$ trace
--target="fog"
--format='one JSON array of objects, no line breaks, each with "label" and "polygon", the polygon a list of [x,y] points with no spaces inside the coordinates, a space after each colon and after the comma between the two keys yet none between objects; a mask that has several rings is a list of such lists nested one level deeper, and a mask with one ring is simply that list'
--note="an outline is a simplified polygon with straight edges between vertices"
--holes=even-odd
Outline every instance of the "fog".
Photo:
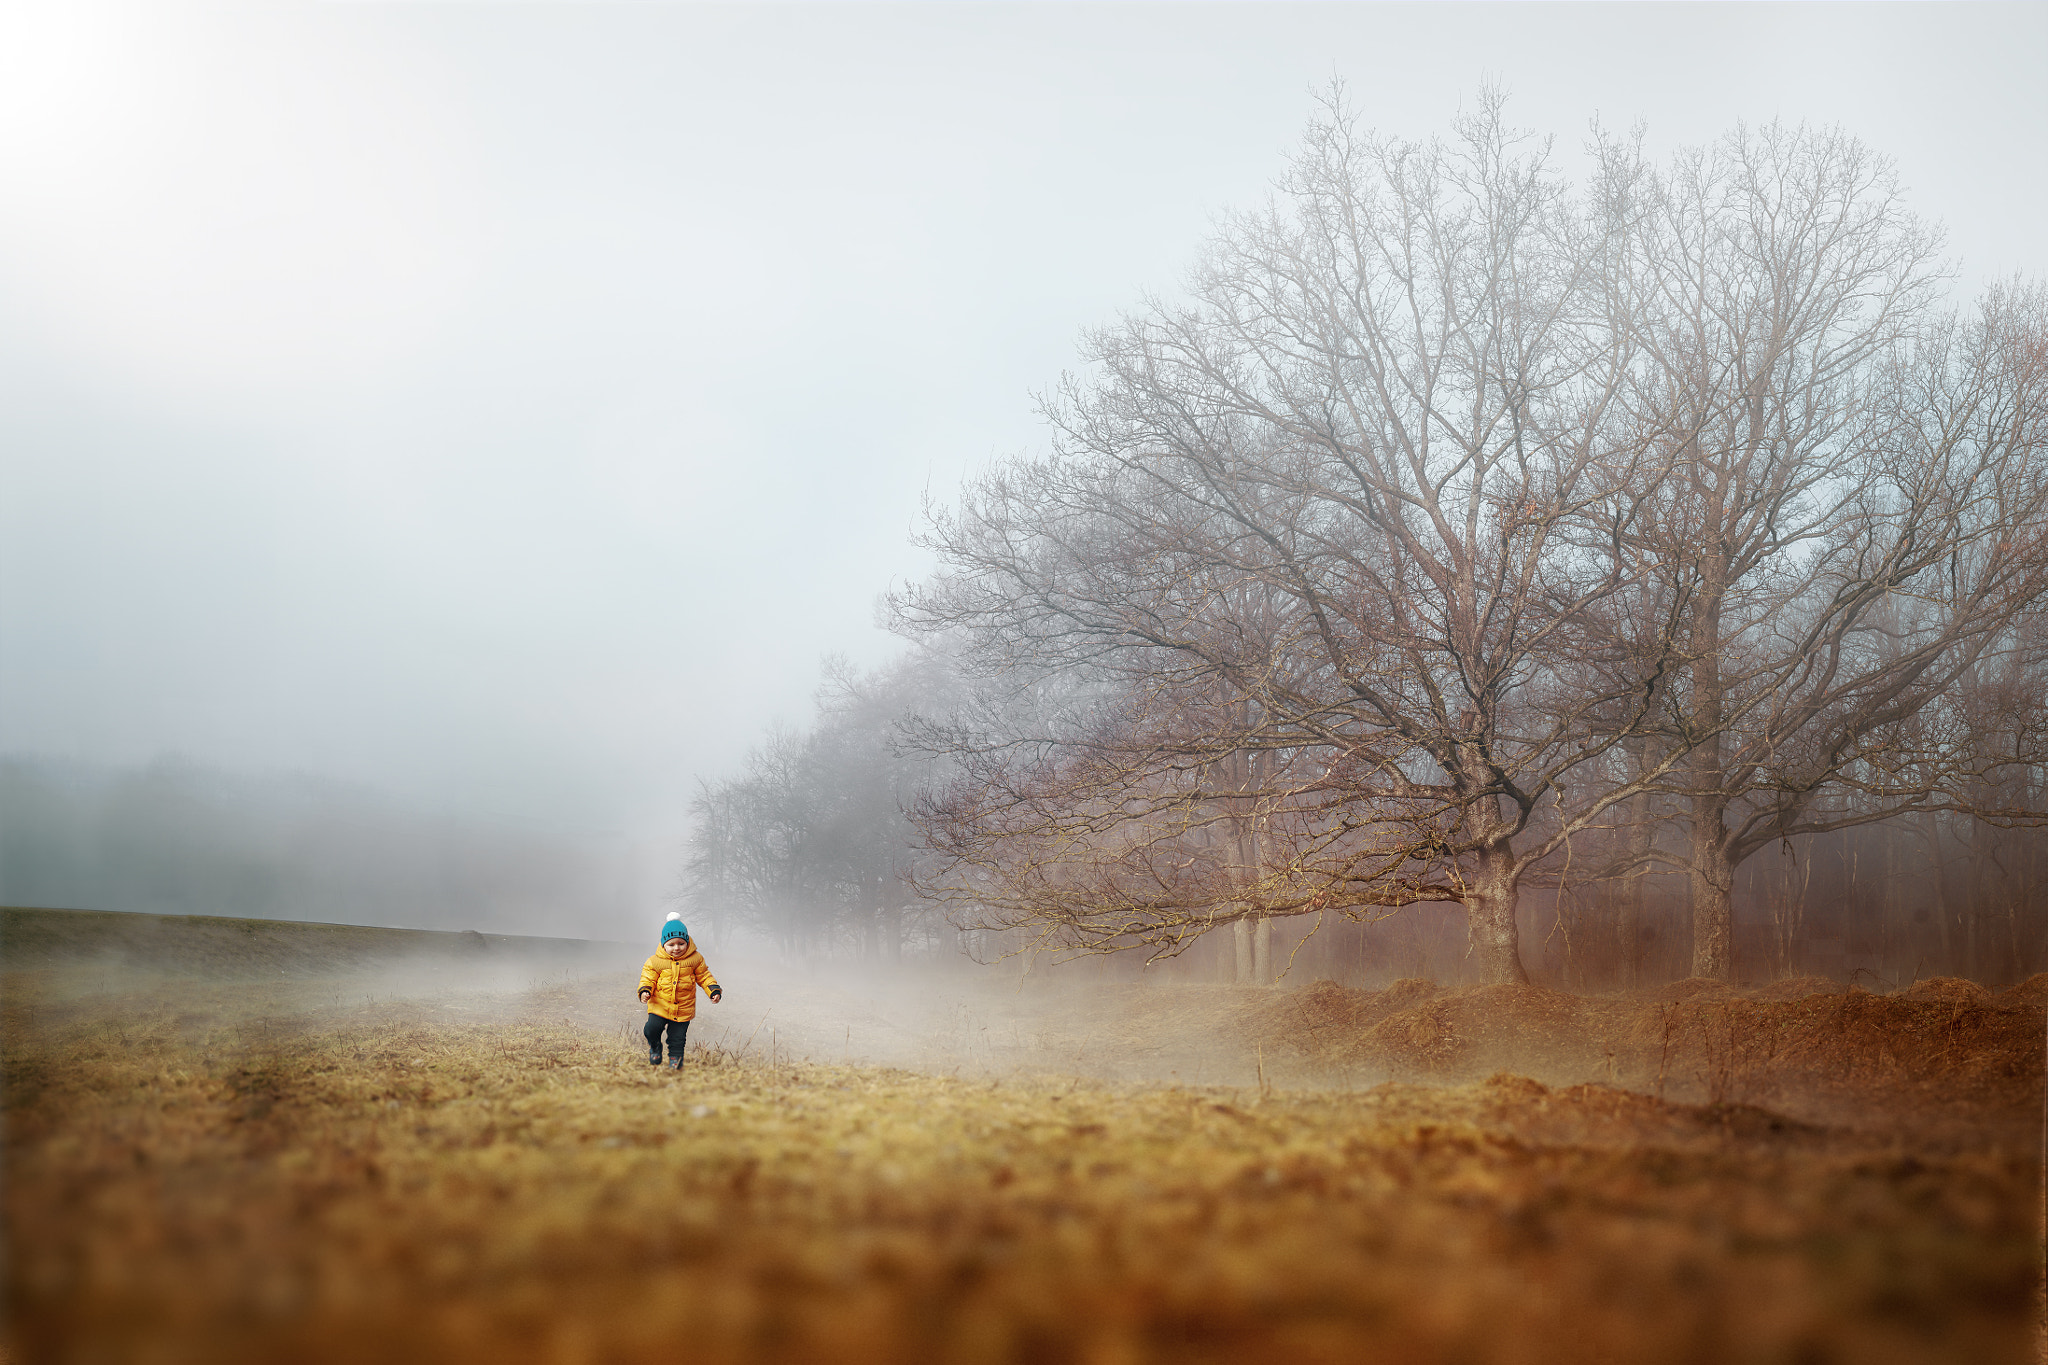
[{"label": "fog", "polygon": [[[50,1003],[73,1006],[105,998],[107,982],[141,970],[180,1001],[181,1027],[190,1029],[258,1016],[295,1027],[330,1027],[343,1018],[359,1023],[518,1026],[572,1024],[617,1046],[606,1054],[638,1063],[646,1011],[633,995],[649,945],[532,936],[196,921],[181,914],[89,914],[8,909],[0,919],[6,961]],[[1247,995],[1224,986],[1173,1004],[1133,1010],[1133,997],[1096,963],[983,972],[964,962],[868,964],[853,972],[820,959],[794,960],[743,934],[726,943],[704,943],[708,962],[726,984],[721,1002],[699,995],[689,1044],[711,1060],[880,1064],[983,1077],[1054,1075],[1121,1081],[1256,1085],[1261,1064],[1256,1046],[1217,1005],[1244,1005]],[[1386,1074],[1361,1071],[1342,1080],[1378,1081]]]},{"label": "fog", "polygon": [[1645,127],[1653,149],[1711,138],[1741,118],[1834,121],[1896,158],[1921,212],[1943,221],[1962,282],[2042,269],[2039,81],[2048,17],[2039,7],[1744,8],[220,6],[15,5],[0,16],[0,753],[9,754],[5,900],[638,939],[675,886],[695,779],[728,771],[769,724],[805,716],[825,653],[876,665],[898,648],[873,622],[875,595],[928,567],[907,539],[922,506],[991,458],[1043,444],[1031,396],[1074,363],[1076,333],[1173,284],[1220,212],[1259,200],[1326,80],[1343,75],[1366,121],[1405,134],[1432,133],[1488,78],[1511,89],[1513,117],[1571,144],[1590,120]]},{"label": "fog", "polygon": [[132,771],[75,763],[0,760],[0,896],[7,904],[113,910],[133,913],[299,919],[344,924],[534,934],[569,924],[598,939],[626,931],[638,909],[629,853],[602,843],[403,805],[373,788],[305,776],[249,777],[171,757]]}]

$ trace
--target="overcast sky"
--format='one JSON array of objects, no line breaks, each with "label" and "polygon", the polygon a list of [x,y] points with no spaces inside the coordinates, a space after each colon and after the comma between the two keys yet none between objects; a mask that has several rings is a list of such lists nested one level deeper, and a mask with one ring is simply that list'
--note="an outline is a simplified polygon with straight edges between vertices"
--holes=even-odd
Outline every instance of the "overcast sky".
[{"label": "overcast sky", "polygon": [[1031,397],[1074,363],[1076,334],[1174,281],[1219,213],[1259,200],[1332,73],[1344,76],[1366,121],[1394,133],[1436,133],[1488,77],[1509,87],[1513,118],[1576,147],[1590,118],[1647,125],[1653,147],[1708,140],[1739,119],[1835,121],[1896,158],[1919,211],[1943,221],[1967,285],[2010,271],[2048,275],[2047,6],[743,6],[346,4],[111,8],[14,0],[0,24],[0,750],[127,764],[174,752],[228,768],[331,774],[466,816],[639,841],[655,864],[673,858],[694,776],[726,772],[774,719],[803,723],[826,651],[878,663],[897,646],[873,626],[876,594],[926,566],[907,540],[927,488],[942,499],[978,464],[1043,444]]}]

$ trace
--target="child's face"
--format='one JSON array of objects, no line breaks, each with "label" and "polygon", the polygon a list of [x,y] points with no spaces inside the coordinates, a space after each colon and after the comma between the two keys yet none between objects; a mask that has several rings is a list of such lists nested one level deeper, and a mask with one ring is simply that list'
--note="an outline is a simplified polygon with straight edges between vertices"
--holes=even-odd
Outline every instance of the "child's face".
[{"label": "child's face", "polygon": [[668,940],[664,945],[664,949],[671,958],[678,959],[687,951],[688,943],[687,938],[679,937]]}]

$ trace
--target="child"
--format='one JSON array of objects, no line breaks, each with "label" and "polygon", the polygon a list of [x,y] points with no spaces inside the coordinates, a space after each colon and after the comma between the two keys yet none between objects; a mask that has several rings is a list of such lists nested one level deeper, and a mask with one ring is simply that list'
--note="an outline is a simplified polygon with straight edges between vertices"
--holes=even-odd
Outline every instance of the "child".
[{"label": "child", "polygon": [[692,943],[678,913],[670,913],[661,931],[660,950],[644,963],[637,997],[650,1007],[644,1031],[650,1050],[649,1065],[661,1065],[664,1031],[667,1035],[669,1068],[680,1070],[684,1064],[684,1050],[689,1022],[695,1015],[697,986],[703,983],[713,1004],[722,1000],[722,990],[703,958]]}]

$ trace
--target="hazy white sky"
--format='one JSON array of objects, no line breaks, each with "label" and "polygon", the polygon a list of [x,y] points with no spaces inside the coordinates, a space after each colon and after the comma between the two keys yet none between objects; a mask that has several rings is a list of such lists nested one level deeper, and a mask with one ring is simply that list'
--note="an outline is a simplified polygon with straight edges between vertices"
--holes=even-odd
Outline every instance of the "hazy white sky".
[{"label": "hazy white sky", "polygon": [[1392,132],[1433,133],[1490,77],[1508,86],[1516,119],[1576,146],[1589,119],[1647,123],[1653,146],[1708,140],[1739,119],[1836,121],[1896,158],[1920,210],[1945,222],[1965,279],[2047,271],[2048,6],[772,6],[295,4],[113,7],[13,0],[0,25],[0,749],[126,763],[172,750],[231,768],[296,769],[368,781],[436,808],[642,841],[656,863],[672,857],[694,775],[725,772],[774,718],[802,723],[825,651],[877,662],[895,648],[872,624],[875,595],[925,566],[906,540],[926,488],[943,497],[977,464],[1041,443],[1030,397],[1072,363],[1077,332],[1173,282],[1218,213],[1258,200],[1333,72],[1346,78],[1367,121]]}]

